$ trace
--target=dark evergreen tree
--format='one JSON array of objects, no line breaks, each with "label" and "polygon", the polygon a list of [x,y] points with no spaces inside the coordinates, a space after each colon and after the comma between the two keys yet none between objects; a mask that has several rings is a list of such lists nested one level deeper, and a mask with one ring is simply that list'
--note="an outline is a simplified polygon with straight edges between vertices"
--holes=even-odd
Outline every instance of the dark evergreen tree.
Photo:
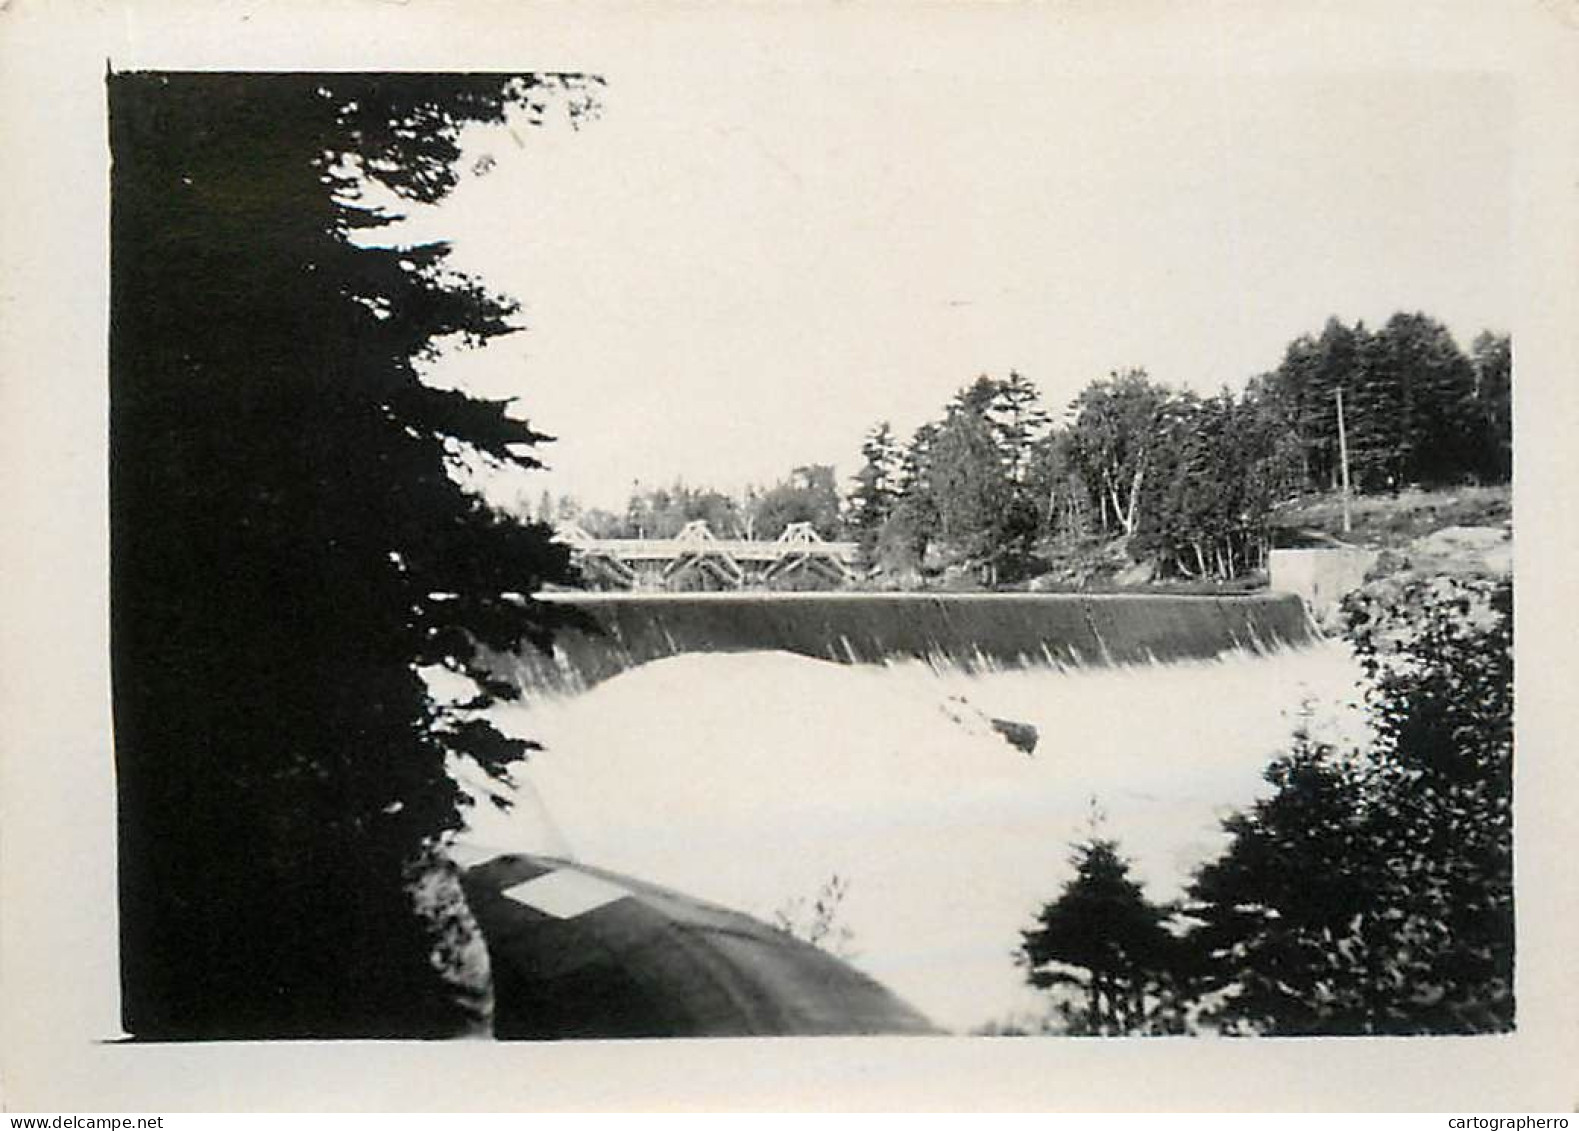
[{"label": "dark evergreen tree", "polygon": [[1317,1034],[1336,1035],[1366,1032],[1366,989],[1371,983],[1377,930],[1386,930],[1386,923],[1365,921],[1375,898],[1373,871],[1355,871],[1355,863],[1368,857],[1361,773],[1348,761],[1301,730],[1289,754],[1274,761],[1265,774],[1273,795],[1223,822],[1233,841],[1224,856],[1201,870],[1191,890],[1201,922],[1190,941],[1214,963],[1211,985],[1228,993],[1210,1019],[1230,1033]]},{"label": "dark evergreen tree", "polygon": [[946,416],[958,411],[965,411],[985,420],[994,401],[999,397],[1002,387],[1002,382],[983,373],[958,391],[948,404],[945,411]]},{"label": "dark evergreen tree", "polygon": [[888,422],[884,421],[876,425],[867,435],[862,444],[863,465],[854,477],[855,485],[849,497],[849,524],[868,563],[873,562],[881,529],[899,500],[902,452]]},{"label": "dark evergreen tree", "polygon": [[1043,906],[1032,929],[1023,932],[1018,957],[1032,985],[1053,992],[1073,988],[1081,1004],[1063,1009],[1069,1033],[1077,1035],[1108,1036],[1179,1032],[1184,1022],[1176,987],[1182,956],[1178,941],[1164,926],[1169,911],[1150,902],[1130,873],[1130,863],[1119,853],[1116,841],[1095,834],[1073,847],[1075,875],[1056,900]]},{"label": "dark evergreen tree", "polygon": [[1031,446],[1027,441],[1018,448],[1007,447],[1010,424],[1017,419],[1023,435],[1029,435],[1030,421],[1027,405],[1019,404],[1015,418],[1002,398],[1008,384],[984,376],[958,393],[948,407],[944,420],[917,434],[926,443],[912,445],[914,475],[905,476],[907,488],[896,511],[907,524],[933,519],[928,538],[951,563],[978,570],[989,585],[1023,573],[1036,532],[1036,505],[1027,486],[1012,479],[1015,466],[1030,463]]},{"label": "dark evergreen tree", "polygon": [[1332,317],[1318,337],[1302,336],[1290,344],[1278,370],[1253,384],[1254,397],[1269,418],[1280,420],[1293,434],[1302,459],[1306,489],[1335,490],[1340,482],[1337,394],[1343,392],[1352,485],[1362,493],[1397,489],[1409,484],[1444,486],[1470,479],[1506,480],[1509,462],[1499,457],[1498,437],[1507,437],[1506,414],[1497,412],[1498,389],[1506,389],[1505,367],[1500,367],[1495,338],[1487,338],[1487,353],[1472,360],[1464,355],[1444,326],[1423,314],[1399,314],[1374,334],[1360,322],[1351,329]]},{"label": "dark evergreen tree", "polygon": [[1445,326],[1422,314],[1400,315],[1392,317],[1379,335],[1393,347],[1393,362],[1411,370],[1410,383],[1414,395],[1417,438],[1411,446],[1413,458],[1404,472],[1409,481],[1431,486],[1452,485],[1478,473],[1484,435],[1475,398],[1476,378],[1474,367]]},{"label": "dark evergreen tree", "polygon": [[1512,475],[1512,358],[1510,337],[1486,331],[1476,337],[1471,352],[1474,375],[1474,395],[1482,431],[1482,450],[1481,469],[1486,478],[1494,482],[1508,482]]},{"label": "dark evergreen tree", "polygon": [[1001,382],[996,395],[988,406],[987,418],[1004,459],[1010,481],[1018,487],[1024,483],[1029,471],[1037,443],[1046,436],[1052,420],[1041,402],[1040,393],[1034,384],[1018,372],[1011,370],[1007,379]]},{"label": "dark evergreen tree", "polygon": [[1361,355],[1369,336],[1362,323],[1350,329],[1335,317],[1329,319],[1317,337],[1304,336],[1291,343],[1278,370],[1273,376],[1274,387],[1285,405],[1285,416],[1296,435],[1304,470],[1304,485],[1307,489],[1334,490],[1341,484],[1337,403],[1340,390],[1354,407],[1356,386],[1361,374]]},{"label": "dark evergreen tree", "polygon": [[999,522],[1010,499],[1010,486],[989,426],[981,415],[966,409],[957,409],[943,422],[932,445],[929,480],[938,518],[938,539],[955,548],[964,559],[977,564],[989,560],[996,548]]},{"label": "dark evergreen tree", "polygon": [[949,405],[946,416],[958,412],[967,412],[986,424],[1010,482],[1018,485],[1023,482],[1031,462],[1034,446],[1046,433],[1050,418],[1041,403],[1039,390],[1022,375],[1012,369],[1007,379],[999,379],[983,374],[957,393]]},{"label": "dark evergreen tree", "polygon": [[941,425],[930,420],[919,426],[900,455],[896,501],[878,536],[878,559],[884,571],[893,575],[912,574],[920,569],[927,559],[929,547],[938,534],[939,520],[932,480],[932,450]]},{"label": "dark evergreen tree", "polygon": [[446,267],[444,246],[376,247],[352,238],[391,221],[361,190],[372,181],[419,205],[439,200],[456,185],[461,127],[502,118],[511,106],[533,123],[567,96],[576,119],[586,108],[586,81],[500,75],[111,74],[112,220],[111,443],[112,629],[118,786],[124,1027],[148,1039],[409,1036],[447,1033],[461,1022],[430,960],[434,942],[407,889],[424,858],[461,819],[461,797],[445,772],[446,757],[464,754],[499,776],[528,748],[431,699],[418,669],[438,664],[473,678],[479,707],[514,690],[491,675],[482,653],[547,641],[555,618],[529,595],[545,581],[568,579],[567,559],[546,528],[505,518],[460,489],[450,471],[457,456],[533,467],[532,446],[544,438],[498,403],[426,386],[417,370],[450,343],[477,345],[516,328],[514,305]]},{"label": "dark evergreen tree", "polygon": [[1353,396],[1346,394],[1352,477],[1361,491],[1396,490],[1410,484],[1441,487],[1475,475],[1484,446],[1475,397],[1475,370],[1443,326],[1422,314],[1395,314],[1382,329],[1363,342]]}]

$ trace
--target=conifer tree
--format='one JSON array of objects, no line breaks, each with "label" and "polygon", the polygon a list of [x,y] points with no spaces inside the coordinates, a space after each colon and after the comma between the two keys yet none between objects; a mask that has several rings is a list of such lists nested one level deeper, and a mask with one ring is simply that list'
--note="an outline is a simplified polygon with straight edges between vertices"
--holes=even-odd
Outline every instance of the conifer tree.
[{"label": "conifer tree", "polygon": [[447,348],[475,346],[518,328],[514,304],[446,266],[447,246],[375,246],[393,215],[372,202],[374,184],[415,205],[436,203],[458,184],[461,129],[470,122],[540,123],[555,104],[580,121],[590,107],[590,79],[499,75],[116,74],[108,78],[113,161],[111,392],[112,638],[119,810],[124,1027],[139,1038],[440,1036],[461,1023],[431,961],[435,938],[412,907],[411,882],[463,815],[445,760],[463,755],[501,776],[529,747],[430,697],[420,670],[439,666],[471,678],[478,708],[515,690],[492,675],[486,653],[548,642],[556,617],[530,596],[543,582],[569,580],[567,557],[546,527],[501,515],[457,486],[456,461],[532,466],[540,435],[502,403],[429,387],[419,371]]},{"label": "conifer tree", "polygon": [[1120,854],[1117,842],[1095,832],[1075,846],[1071,861],[1076,873],[1056,900],[1044,905],[1033,928],[1024,932],[1018,956],[1032,986],[1053,991],[1067,987],[1077,990],[1081,1005],[1065,1011],[1072,1034],[1103,1036],[1161,1033],[1179,1025],[1178,998],[1174,989],[1180,957],[1177,941],[1164,925],[1169,912],[1146,899],[1142,887],[1130,875],[1130,863]]},{"label": "conifer tree", "polygon": [[881,421],[869,431],[862,444],[863,465],[856,475],[849,506],[850,522],[864,558],[872,560],[880,532],[900,497],[901,450],[888,421]]}]

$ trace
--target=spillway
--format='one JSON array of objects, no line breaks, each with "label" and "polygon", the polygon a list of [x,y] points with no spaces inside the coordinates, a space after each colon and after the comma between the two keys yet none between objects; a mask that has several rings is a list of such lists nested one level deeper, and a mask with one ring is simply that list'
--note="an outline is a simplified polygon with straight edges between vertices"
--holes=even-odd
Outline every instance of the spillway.
[{"label": "spillway", "polygon": [[779,651],[847,663],[872,663],[911,659],[944,663],[969,671],[1045,666],[1081,667],[1208,658],[1237,650],[1262,651],[1310,643],[1316,636],[1302,601],[1289,595],[1181,596],[1172,595],[831,593],[561,594],[547,598],[586,615],[589,629],[560,632],[553,656],[530,650],[515,658],[516,675],[525,687],[583,689],[643,663],[683,654]]},{"label": "spillway", "polygon": [[[1343,745],[1362,738],[1365,720],[1355,704],[1358,668],[1341,640],[1301,647],[1156,663],[970,672],[909,659],[883,664],[836,663],[778,652],[679,655],[643,664],[577,694],[541,694],[491,712],[503,730],[543,744],[519,770],[508,812],[482,801],[471,809],[466,844],[478,859],[505,851],[536,851],[620,871],[771,921],[782,908],[807,907],[833,875],[849,885],[836,919],[850,931],[849,958],[932,1020],[956,1032],[1046,1008],[1010,957],[1022,930],[1070,877],[1069,845],[1086,835],[1094,802],[1153,900],[1179,898],[1193,869],[1222,851],[1220,819],[1265,793],[1262,771],[1304,718],[1314,733]],[[989,725],[995,716],[1030,724],[1041,734],[1033,754],[1016,749]]]},{"label": "spillway", "polygon": [[[472,808],[464,842],[479,858],[502,851],[538,851],[632,874],[770,921],[785,907],[804,906],[833,875],[850,885],[840,913],[855,964],[944,1026],[960,1033],[1002,1018],[1035,1016],[1046,1004],[1010,959],[1020,931],[1070,876],[1069,844],[1086,834],[1094,802],[1154,900],[1178,898],[1193,871],[1226,843],[1219,820],[1264,792],[1263,770],[1299,724],[1339,742],[1363,741],[1365,723],[1355,701],[1359,671],[1344,642],[1319,637],[1297,597],[753,594],[561,596],[592,619],[595,631],[563,635],[556,656],[523,658],[526,699],[490,712],[505,731],[543,744],[517,774],[508,812],[483,802]],[[1028,725],[1041,737],[1033,752],[1018,749],[991,725],[1000,718]],[[465,784],[481,801],[490,790],[475,778]]]}]

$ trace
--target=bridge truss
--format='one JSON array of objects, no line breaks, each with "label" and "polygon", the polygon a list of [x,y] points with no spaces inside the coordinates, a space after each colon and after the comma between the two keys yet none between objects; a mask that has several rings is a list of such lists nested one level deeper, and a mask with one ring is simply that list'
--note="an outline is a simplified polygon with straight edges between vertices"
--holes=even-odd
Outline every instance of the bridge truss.
[{"label": "bridge truss", "polygon": [[575,524],[560,525],[557,536],[571,548],[573,560],[591,582],[626,589],[667,589],[694,588],[699,577],[709,579],[713,587],[731,589],[785,584],[795,574],[807,575],[836,587],[854,581],[858,550],[855,543],[826,541],[806,522],[791,523],[775,541],[717,538],[703,519],[687,523],[673,539],[597,539]]}]

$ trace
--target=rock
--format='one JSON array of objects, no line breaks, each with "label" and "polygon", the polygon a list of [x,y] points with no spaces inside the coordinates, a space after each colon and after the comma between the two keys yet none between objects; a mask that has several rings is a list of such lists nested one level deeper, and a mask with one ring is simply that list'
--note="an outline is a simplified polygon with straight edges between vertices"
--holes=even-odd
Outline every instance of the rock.
[{"label": "rock", "polygon": [[988,716],[961,695],[949,695],[939,706],[947,717],[970,733],[985,735],[989,730],[1000,735],[1013,746],[1027,754],[1032,754],[1039,740],[1039,732],[1034,725]]},{"label": "rock", "polygon": [[1123,586],[1135,586],[1148,584],[1155,580],[1157,572],[1157,564],[1154,559],[1148,558],[1129,565],[1115,574],[1113,581],[1117,584]]},{"label": "rock", "polygon": [[1365,573],[1364,580],[1369,582],[1405,571],[1410,567],[1410,559],[1400,551],[1388,548],[1380,551],[1375,561]]},{"label": "rock", "polygon": [[953,563],[943,570],[942,587],[949,592],[972,592],[983,588],[978,571],[973,567]]},{"label": "rock", "polygon": [[993,729],[1003,735],[1009,743],[1028,755],[1033,754],[1039,740],[1039,731],[1034,725],[993,717],[988,720]]},{"label": "rock", "polygon": [[1412,564],[1419,572],[1440,572],[1451,573],[1468,572],[1507,575],[1512,573],[1512,533],[1505,528],[1477,526],[1453,526],[1438,530],[1411,543],[1408,553]]}]

